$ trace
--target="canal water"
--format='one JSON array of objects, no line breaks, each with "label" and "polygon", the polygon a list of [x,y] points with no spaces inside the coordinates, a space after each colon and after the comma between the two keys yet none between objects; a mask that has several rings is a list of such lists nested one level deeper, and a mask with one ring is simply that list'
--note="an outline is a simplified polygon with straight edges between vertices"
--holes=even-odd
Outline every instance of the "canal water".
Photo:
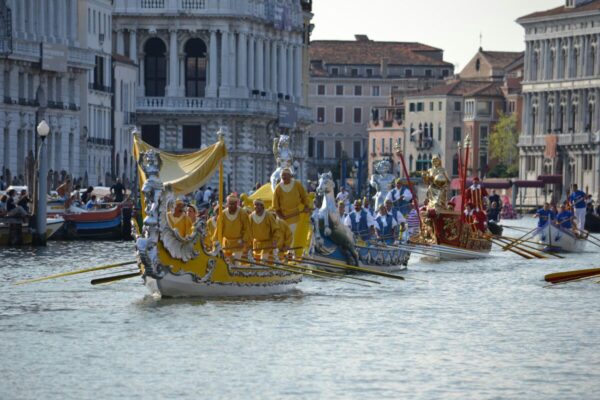
[{"label": "canal water", "polygon": [[[545,273],[600,266],[599,248],[588,244],[586,253],[569,255],[566,259],[528,260],[494,249],[493,258],[477,261],[433,263],[412,258],[404,282],[381,279],[381,286],[364,287],[307,278],[293,295],[257,300],[158,300],[150,296],[139,278],[103,286],[91,286],[88,282],[104,273],[88,274],[20,286],[11,283],[23,279],[133,259],[133,242],[50,242],[47,248],[0,249],[0,399],[266,399],[279,398],[302,399],[594,399],[600,391],[600,285],[593,279],[545,289]],[[534,220],[528,218],[507,224],[533,228]],[[505,234],[517,236],[520,232],[505,230]]]}]

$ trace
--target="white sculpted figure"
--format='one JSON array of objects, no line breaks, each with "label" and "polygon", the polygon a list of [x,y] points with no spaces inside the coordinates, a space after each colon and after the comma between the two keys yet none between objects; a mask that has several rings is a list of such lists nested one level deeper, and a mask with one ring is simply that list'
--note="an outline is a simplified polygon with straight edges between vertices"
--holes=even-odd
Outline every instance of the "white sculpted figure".
[{"label": "white sculpted figure", "polygon": [[390,190],[395,179],[394,175],[390,173],[391,169],[391,163],[387,160],[382,160],[377,162],[376,162],[374,166],[376,173],[372,175],[369,183],[377,192],[373,199],[374,210],[378,210],[380,206],[385,204],[385,199],[387,194]]},{"label": "white sculpted figure", "polygon": [[273,152],[275,157],[277,168],[272,174],[270,180],[273,191],[275,190],[276,185],[280,182],[281,176],[281,171],[285,168],[289,168],[293,175],[294,173],[293,158],[293,154],[289,148],[290,140],[290,136],[282,134],[277,138],[273,138]]}]

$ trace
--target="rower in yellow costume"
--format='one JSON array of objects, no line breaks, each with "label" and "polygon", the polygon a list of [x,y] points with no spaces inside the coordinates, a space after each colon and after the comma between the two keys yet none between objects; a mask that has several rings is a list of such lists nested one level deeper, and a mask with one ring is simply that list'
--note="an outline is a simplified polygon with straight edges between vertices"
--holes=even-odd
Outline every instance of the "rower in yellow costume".
[{"label": "rower in yellow costume", "polygon": [[252,239],[254,255],[255,259],[267,260],[271,258],[273,251],[277,246],[279,234],[279,226],[274,215],[265,211],[263,201],[259,199],[254,201],[254,207],[255,211],[251,214],[249,219],[250,227],[250,235]]},{"label": "rower in yellow costume", "polygon": [[237,257],[246,253],[249,240],[249,223],[248,216],[244,210],[238,207],[238,197],[231,195],[227,197],[227,209],[220,213],[217,219],[217,228],[213,236],[213,241],[222,244],[223,252],[226,257],[234,256]]},{"label": "rower in yellow costume", "polygon": [[168,212],[167,216],[169,225],[174,229],[178,231],[179,235],[183,238],[190,235],[192,231],[193,224],[190,218],[185,212],[185,206],[183,200],[177,200],[175,204],[175,208],[171,211]]},{"label": "rower in yellow costume", "polygon": [[278,251],[280,260],[283,260],[291,247],[293,242],[293,234],[288,224],[283,220],[277,217],[277,222],[279,226],[279,236],[277,246]]},{"label": "rower in yellow costume", "polygon": [[213,209],[214,215],[207,220],[206,225],[206,233],[204,241],[205,250],[210,251],[213,249],[213,237],[216,231],[217,222],[217,218],[219,214],[220,208],[217,204]]},{"label": "rower in yellow costume", "polygon": [[306,190],[300,182],[292,178],[291,170],[288,168],[284,168],[281,173],[281,182],[278,183],[274,191],[273,196],[272,206],[278,217],[284,220],[289,226],[292,232],[295,233],[296,227],[302,212],[310,212],[309,199]]}]

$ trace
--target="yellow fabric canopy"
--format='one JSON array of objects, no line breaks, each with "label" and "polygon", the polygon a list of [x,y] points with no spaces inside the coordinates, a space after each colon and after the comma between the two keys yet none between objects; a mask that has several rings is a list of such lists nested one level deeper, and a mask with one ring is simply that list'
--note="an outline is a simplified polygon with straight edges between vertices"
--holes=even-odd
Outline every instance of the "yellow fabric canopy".
[{"label": "yellow fabric canopy", "polygon": [[269,209],[272,205],[273,191],[270,183],[266,183],[253,193],[249,197],[242,193],[242,200],[244,205],[248,207],[253,208],[253,202],[258,199],[263,200],[265,207],[265,209]]},{"label": "yellow fabric canopy", "polygon": [[[183,154],[176,154],[170,153],[157,149],[142,141],[138,136],[134,135],[134,145],[133,151],[136,161],[139,160],[140,153],[153,149],[160,152],[160,157],[162,162],[159,175],[160,180],[166,185],[171,185],[173,192],[177,195],[181,195],[193,192],[206,183],[211,177],[219,166],[219,162],[228,155],[225,143],[220,141],[206,148],[193,153]],[[138,170],[140,178],[140,186],[141,188],[146,179],[145,175],[138,164]]]}]

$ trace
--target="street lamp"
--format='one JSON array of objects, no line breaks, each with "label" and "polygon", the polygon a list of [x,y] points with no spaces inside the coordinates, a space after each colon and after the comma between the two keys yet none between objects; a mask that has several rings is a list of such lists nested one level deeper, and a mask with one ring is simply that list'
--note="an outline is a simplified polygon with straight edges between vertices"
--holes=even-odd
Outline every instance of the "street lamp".
[{"label": "street lamp", "polygon": [[36,232],[34,238],[34,244],[46,246],[46,233],[47,211],[47,179],[46,146],[45,140],[50,132],[50,128],[46,121],[42,120],[37,127],[37,132],[41,140],[41,141],[38,151],[38,167],[36,199]]}]

